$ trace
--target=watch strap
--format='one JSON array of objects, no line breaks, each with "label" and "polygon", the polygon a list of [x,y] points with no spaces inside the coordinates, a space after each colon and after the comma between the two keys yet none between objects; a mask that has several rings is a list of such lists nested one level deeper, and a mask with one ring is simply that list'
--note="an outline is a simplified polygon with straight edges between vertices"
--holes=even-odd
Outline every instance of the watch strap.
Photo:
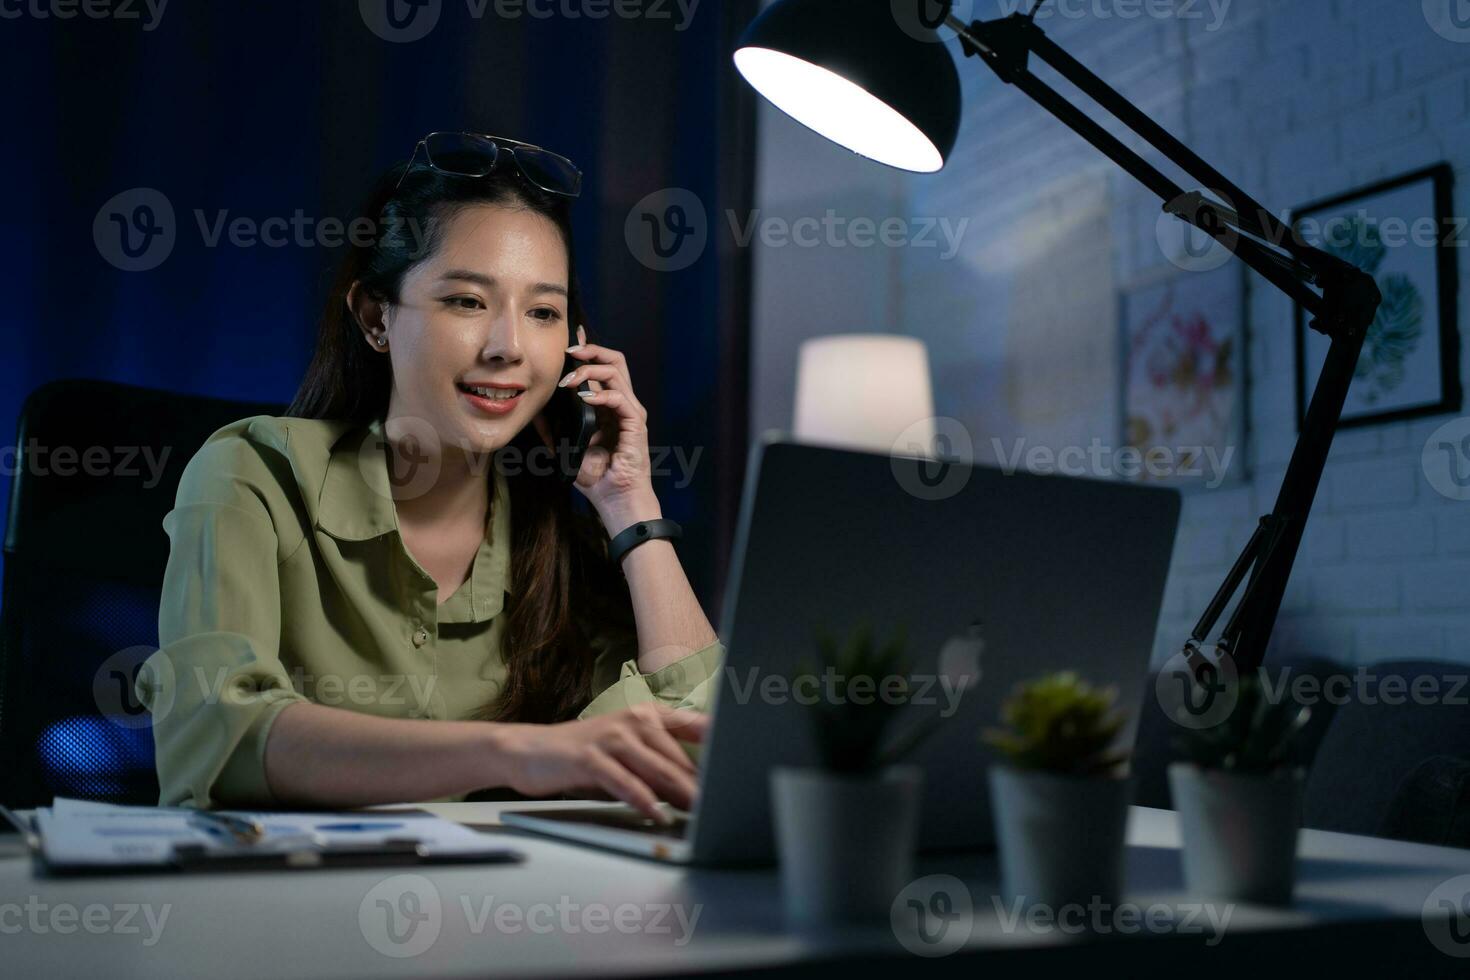
[{"label": "watch strap", "polygon": [[647,541],[660,538],[675,539],[682,537],[682,527],[672,519],[660,518],[646,521],[638,521],[621,531],[611,539],[608,549],[608,557],[615,563],[620,563],[627,552]]}]

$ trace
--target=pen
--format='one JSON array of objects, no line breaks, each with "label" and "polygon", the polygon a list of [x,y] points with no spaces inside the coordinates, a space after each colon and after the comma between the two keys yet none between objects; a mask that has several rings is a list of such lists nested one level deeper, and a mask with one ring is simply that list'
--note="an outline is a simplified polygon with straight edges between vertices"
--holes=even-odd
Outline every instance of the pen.
[{"label": "pen", "polygon": [[323,824],[316,826],[317,831],[368,831],[394,829],[404,826],[400,822],[377,823],[346,822],[342,823]]},{"label": "pen", "polygon": [[0,805],[0,818],[14,826],[21,839],[30,850],[38,850],[40,846],[40,838],[32,829],[30,821],[23,820],[4,805]]},{"label": "pen", "polygon": [[256,843],[266,834],[264,828],[258,820],[227,813],[212,811],[197,811],[189,815],[189,821],[195,825],[208,830],[222,829],[229,833],[240,843]]}]

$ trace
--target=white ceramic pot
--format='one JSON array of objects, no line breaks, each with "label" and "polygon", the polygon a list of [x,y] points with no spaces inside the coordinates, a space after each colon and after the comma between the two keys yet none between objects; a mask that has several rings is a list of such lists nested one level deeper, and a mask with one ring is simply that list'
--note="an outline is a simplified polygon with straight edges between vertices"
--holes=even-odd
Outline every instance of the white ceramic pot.
[{"label": "white ceramic pot", "polygon": [[912,881],[923,772],[915,765],[895,765],[870,776],[843,775],[816,768],[777,766],[771,772],[772,817],[778,850],[784,903],[788,922],[799,926],[888,921],[893,898]]},{"label": "white ceramic pot", "polygon": [[1269,774],[1243,774],[1222,770],[1202,769],[1190,763],[1173,763],[1167,768],[1171,792],[1180,825],[1185,882],[1190,893],[1203,897],[1271,904],[1289,904],[1293,892],[1305,773],[1300,767]]},{"label": "white ceramic pot", "polygon": [[1130,782],[1124,777],[1081,777],[1018,769],[996,764],[990,767],[988,775],[1004,893],[1009,900],[1020,899],[1025,905],[1045,905],[1055,910],[1066,905],[1100,902],[1115,906],[1122,895],[1124,846]]}]

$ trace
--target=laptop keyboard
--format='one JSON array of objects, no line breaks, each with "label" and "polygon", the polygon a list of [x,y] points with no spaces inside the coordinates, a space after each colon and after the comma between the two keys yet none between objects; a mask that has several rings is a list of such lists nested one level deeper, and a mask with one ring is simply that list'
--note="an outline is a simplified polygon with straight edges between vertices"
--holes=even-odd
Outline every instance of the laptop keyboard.
[{"label": "laptop keyboard", "polygon": [[687,815],[673,812],[674,822],[668,826],[661,825],[632,808],[600,808],[596,809],[552,809],[535,811],[535,816],[554,819],[563,822],[588,824],[615,829],[631,831],[665,839],[684,840],[689,822]]}]

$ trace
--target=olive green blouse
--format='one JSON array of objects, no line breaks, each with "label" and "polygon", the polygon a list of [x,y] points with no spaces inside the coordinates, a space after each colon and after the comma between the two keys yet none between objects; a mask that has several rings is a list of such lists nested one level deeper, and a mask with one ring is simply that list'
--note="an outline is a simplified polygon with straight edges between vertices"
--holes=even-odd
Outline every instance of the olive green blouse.
[{"label": "olive green blouse", "polygon": [[[466,582],[441,606],[436,582],[408,552],[401,537],[390,487],[381,420],[361,425],[340,421],[258,416],[231,423],[213,433],[185,468],[174,507],[162,521],[171,542],[159,613],[159,647],[137,675],[136,695],[151,710],[161,804],[209,808],[220,805],[279,806],[264,777],[264,750],[272,722],[287,704],[304,700],[385,717],[465,720],[499,695],[506,673],[501,650],[505,596],[515,591],[510,560],[511,512],[505,475],[492,465],[494,493],[483,539]],[[706,712],[723,648],[717,641],[647,675],[638,672],[636,636],[626,629],[599,631],[593,623],[594,680],[581,719],[652,701]]]}]

